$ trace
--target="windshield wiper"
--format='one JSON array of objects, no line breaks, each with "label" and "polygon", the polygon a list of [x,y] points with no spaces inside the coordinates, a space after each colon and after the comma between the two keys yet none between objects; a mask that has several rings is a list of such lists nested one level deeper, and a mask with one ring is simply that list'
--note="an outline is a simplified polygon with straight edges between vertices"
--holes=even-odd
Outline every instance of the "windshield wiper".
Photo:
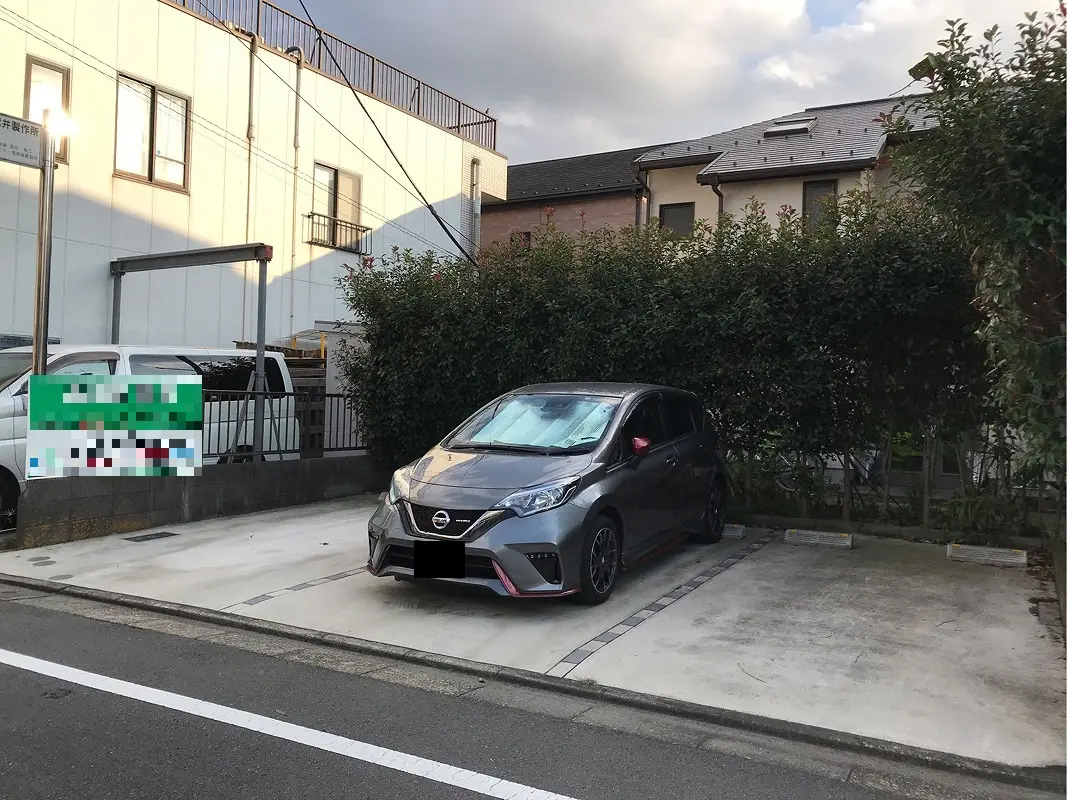
[{"label": "windshield wiper", "polygon": [[449,448],[460,450],[481,450],[500,451],[544,454],[549,450],[543,447],[529,446],[500,443],[485,443],[470,442],[459,444],[450,444]]}]

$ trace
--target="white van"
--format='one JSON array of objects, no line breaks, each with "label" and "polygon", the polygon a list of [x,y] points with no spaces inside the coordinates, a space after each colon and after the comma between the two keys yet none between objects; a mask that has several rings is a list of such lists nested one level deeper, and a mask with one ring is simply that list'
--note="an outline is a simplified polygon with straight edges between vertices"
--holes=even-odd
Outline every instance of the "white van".
[{"label": "white van", "polygon": [[[202,375],[204,395],[203,450],[205,464],[249,460],[253,441],[254,401],[248,392],[254,389],[255,351],[245,350],[113,345],[53,345],[49,347],[48,374],[87,375]],[[32,366],[32,347],[18,347],[0,350],[0,529],[7,527],[3,513],[13,509],[25,481],[28,384]],[[269,396],[265,406],[264,449],[267,459],[299,458],[301,440],[291,377],[281,353],[266,352],[266,388]]]}]

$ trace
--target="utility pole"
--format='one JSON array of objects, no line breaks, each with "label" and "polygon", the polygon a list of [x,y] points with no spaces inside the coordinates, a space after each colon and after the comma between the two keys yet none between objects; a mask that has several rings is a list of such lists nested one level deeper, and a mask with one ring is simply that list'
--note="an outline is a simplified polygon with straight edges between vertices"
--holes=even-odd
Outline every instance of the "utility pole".
[{"label": "utility pole", "polygon": [[33,351],[33,374],[45,375],[47,362],[51,259],[55,157],[53,137],[49,129],[49,110],[45,109],[43,117],[43,123],[40,130],[41,168],[39,199]]}]

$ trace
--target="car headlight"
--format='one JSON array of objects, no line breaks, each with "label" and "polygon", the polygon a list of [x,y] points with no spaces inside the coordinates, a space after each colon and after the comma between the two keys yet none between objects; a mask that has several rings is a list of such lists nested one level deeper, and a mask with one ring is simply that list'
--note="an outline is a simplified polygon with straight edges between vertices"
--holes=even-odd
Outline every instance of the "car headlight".
[{"label": "car headlight", "polygon": [[524,517],[561,506],[572,498],[579,484],[579,478],[573,477],[513,493],[497,504],[495,508],[512,510],[517,516]]},{"label": "car headlight", "polygon": [[391,505],[395,505],[402,499],[406,499],[410,492],[410,478],[407,466],[398,470],[393,474],[388,495],[388,500]]}]

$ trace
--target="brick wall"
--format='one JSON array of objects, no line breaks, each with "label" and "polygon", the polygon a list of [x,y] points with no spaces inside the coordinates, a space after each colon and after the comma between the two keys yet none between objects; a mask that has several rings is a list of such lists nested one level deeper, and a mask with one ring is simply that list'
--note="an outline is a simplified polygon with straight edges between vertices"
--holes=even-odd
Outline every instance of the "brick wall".
[{"label": "brick wall", "polygon": [[554,209],[553,219],[561,231],[571,234],[579,234],[584,223],[586,229],[591,230],[607,226],[619,229],[634,225],[636,199],[631,195],[598,198],[575,202],[549,201],[542,205],[526,205],[522,207],[482,205],[482,246],[495,241],[507,241],[514,232],[534,231],[547,222],[546,208]]}]

